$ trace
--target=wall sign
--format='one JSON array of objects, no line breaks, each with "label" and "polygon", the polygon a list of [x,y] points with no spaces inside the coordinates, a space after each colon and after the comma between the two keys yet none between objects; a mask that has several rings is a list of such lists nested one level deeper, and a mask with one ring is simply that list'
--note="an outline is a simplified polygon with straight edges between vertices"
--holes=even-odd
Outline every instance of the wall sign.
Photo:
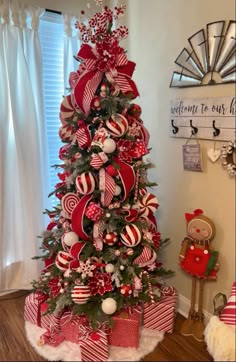
[{"label": "wall sign", "polygon": [[200,144],[186,144],[184,145],[183,146],[183,164],[184,170],[191,171],[202,171],[202,160],[201,149]]},{"label": "wall sign", "polygon": [[236,99],[235,95],[230,97],[197,98],[189,99],[179,99],[171,100],[170,109],[170,137],[188,138],[193,135],[199,139],[204,139],[226,141],[235,140],[236,134]]}]

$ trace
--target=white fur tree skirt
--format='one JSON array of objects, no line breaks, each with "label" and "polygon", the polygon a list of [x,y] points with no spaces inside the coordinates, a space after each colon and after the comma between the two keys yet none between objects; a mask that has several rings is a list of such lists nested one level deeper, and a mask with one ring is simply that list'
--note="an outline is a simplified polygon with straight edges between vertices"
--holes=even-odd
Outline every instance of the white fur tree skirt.
[{"label": "white fur tree skirt", "polygon": [[[46,330],[39,327],[28,322],[25,322],[25,327],[27,338],[30,343],[35,349],[37,353],[46,359],[50,361],[81,361],[81,357],[79,345],[72,343],[68,341],[65,341],[55,348],[47,345],[39,346],[37,344],[39,338]],[[140,341],[138,349],[132,348],[123,348],[119,347],[109,346],[109,357],[108,361],[137,361],[153,351],[157,345],[164,337],[164,332],[156,331],[144,328],[142,328],[141,333]]]},{"label": "white fur tree skirt", "polygon": [[204,331],[205,339],[207,346],[208,351],[211,355],[215,361],[236,361],[235,342],[235,326],[231,326],[226,324],[220,320],[217,316],[212,316]]}]

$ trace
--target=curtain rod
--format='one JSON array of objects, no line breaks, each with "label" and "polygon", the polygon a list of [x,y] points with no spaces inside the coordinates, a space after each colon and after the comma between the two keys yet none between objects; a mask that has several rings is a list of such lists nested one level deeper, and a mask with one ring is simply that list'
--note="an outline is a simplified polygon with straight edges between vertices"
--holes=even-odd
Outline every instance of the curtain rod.
[{"label": "curtain rod", "polygon": [[62,12],[50,9],[47,9],[46,7],[45,11],[57,14],[62,15]]}]

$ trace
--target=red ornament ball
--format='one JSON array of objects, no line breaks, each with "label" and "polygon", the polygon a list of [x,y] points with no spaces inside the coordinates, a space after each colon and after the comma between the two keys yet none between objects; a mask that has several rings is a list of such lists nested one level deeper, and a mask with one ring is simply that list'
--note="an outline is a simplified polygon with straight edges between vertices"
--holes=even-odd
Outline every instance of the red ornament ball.
[{"label": "red ornament ball", "polygon": [[107,173],[112,177],[114,177],[118,175],[118,172],[116,168],[111,164],[107,166],[106,169]]},{"label": "red ornament ball", "polygon": [[100,98],[98,97],[94,97],[91,102],[91,108],[96,110],[100,110],[101,108]]},{"label": "red ornament ball", "polygon": [[103,239],[104,243],[108,245],[109,246],[113,246],[118,240],[118,234],[115,232],[111,232],[104,234]]},{"label": "red ornament ball", "polygon": [[132,285],[121,284],[120,290],[120,294],[125,297],[127,297],[131,296],[132,292]]},{"label": "red ornament ball", "polygon": [[140,116],[142,112],[142,111],[141,107],[137,104],[132,104],[130,110],[131,115],[135,116],[136,118],[140,117]]}]

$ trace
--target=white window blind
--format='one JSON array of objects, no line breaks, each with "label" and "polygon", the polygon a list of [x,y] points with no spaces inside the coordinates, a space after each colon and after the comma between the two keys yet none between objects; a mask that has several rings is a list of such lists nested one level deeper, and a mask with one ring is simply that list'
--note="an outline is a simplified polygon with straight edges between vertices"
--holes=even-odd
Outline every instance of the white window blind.
[{"label": "white window blind", "polygon": [[[45,14],[40,18],[39,34],[42,48],[43,66],[43,78],[44,96],[45,114],[47,138],[48,156],[49,180],[49,187],[48,194],[53,191],[56,184],[61,181],[57,178],[57,173],[63,171],[60,169],[54,169],[53,165],[62,163],[58,156],[59,149],[63,145],[58,135],[58,131],[61,124],[59,117],[60,105],[64,92],[64,29],[62,15],[54,13],[45,12]],[[49,204],[51,207],[56,206],[59,202],[58,198],[53,194],[49,199]]]}]

